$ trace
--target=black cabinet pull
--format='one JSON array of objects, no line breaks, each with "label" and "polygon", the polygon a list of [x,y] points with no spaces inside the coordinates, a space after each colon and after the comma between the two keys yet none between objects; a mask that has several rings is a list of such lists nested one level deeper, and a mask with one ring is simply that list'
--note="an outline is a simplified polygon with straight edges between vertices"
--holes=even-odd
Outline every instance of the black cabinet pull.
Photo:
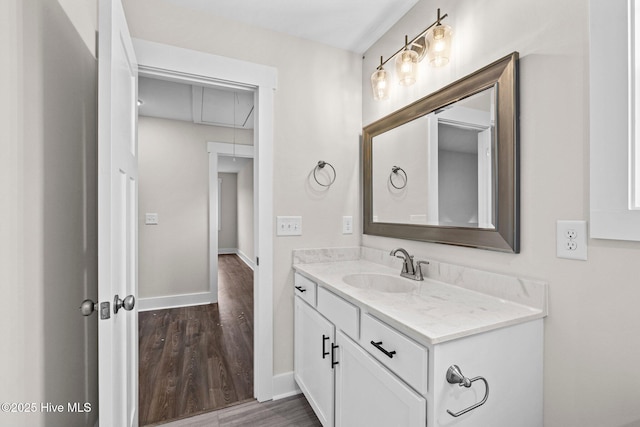
[{"label": "black cabinet pull", "polygon": [[296,289],[301,292],[306,292],[306,289],[301,286],[295,286]]},{"label": "black cabinet pull", "polygon": [[330,338],[329,336],[325,336],[323,333],[322,342],[322,357],[324,360],[326,356],[330,354],[328,353],[330,352],[326,351],[325,345],[325,341],[329,340]]},{"label": "black cabinet pull", "polygon": [[339,362],[337,361],[335,361],[335,354],[334,350],[338,348],[339,346],[332,343],[331,346],[331,366],[333,369],[335,365],[339,364]]},{"label": "black cabinet pull", "polygon": [[396,351],[388,351],[382,347],[382,341],[378,342],[374,342],[372,339],[371,344],[390,358],[394,358],[393,357],[396,353]]}]

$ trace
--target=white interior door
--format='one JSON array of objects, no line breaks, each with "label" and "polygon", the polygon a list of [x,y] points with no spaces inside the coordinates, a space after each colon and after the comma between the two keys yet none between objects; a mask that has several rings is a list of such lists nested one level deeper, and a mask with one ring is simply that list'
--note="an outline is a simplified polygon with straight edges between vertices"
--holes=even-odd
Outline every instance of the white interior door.
[{"label": "white interior door", "polygon": [[137,404],[138,394],[138,352],[137,309],[131,306],[131,297],[125,301],[125,307],[118,309],[115,299],[117,294],[122,301],[128,296],[137,297],[137,198],[138,178],[136,129],[137,121],[137,63],[120,0],[100,0],[99,13],[99,96],[98,207],[99,235],[98,294],[100,305],[98,312],[100,316],[98,332],[99,370],[99,426],[138,426]]}]

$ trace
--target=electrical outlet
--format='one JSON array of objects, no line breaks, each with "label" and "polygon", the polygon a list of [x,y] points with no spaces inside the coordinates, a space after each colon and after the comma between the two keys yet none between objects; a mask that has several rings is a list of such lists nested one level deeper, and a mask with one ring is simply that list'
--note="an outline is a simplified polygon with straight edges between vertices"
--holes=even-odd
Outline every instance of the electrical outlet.
[{"label": "electrical outlet", "polygon": [[353,217],[351,216],[343,216],[342,219],[342,233],[345,234],[352,234],[353,232]]},{"label": "electrical outlet", "polygon": [[578,220],[575,221],[557,220],[557,257],[561,258],[581,260],[587,260],[587,226],[586,221]]}]

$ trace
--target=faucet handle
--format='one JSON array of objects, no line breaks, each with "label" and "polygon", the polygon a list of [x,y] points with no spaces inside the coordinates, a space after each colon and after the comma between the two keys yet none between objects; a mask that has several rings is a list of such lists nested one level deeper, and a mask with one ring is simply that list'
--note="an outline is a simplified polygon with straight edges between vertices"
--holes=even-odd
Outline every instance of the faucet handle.
[{"label": "faucet handle", "polygon": [[421,268],[421,266],[422,264],[427,265],[429,264],[429,261],[424,260],[420,260],[416,262],[415,269],[415,274],[418,279],[419,280],[423,280],[424,278]]}]

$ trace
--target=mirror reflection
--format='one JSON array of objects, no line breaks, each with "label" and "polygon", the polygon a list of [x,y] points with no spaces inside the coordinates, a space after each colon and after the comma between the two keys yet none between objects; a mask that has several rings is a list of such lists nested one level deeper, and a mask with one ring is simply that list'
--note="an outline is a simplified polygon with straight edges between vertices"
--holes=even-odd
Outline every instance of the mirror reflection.
[{"label": "mirror reflection", "polygon": [[496,208],[495,197],[497,170],[495,165],[496,135],[496,83],[493,86],[375,136],[372,141],[372,222],[495,229]]}]

